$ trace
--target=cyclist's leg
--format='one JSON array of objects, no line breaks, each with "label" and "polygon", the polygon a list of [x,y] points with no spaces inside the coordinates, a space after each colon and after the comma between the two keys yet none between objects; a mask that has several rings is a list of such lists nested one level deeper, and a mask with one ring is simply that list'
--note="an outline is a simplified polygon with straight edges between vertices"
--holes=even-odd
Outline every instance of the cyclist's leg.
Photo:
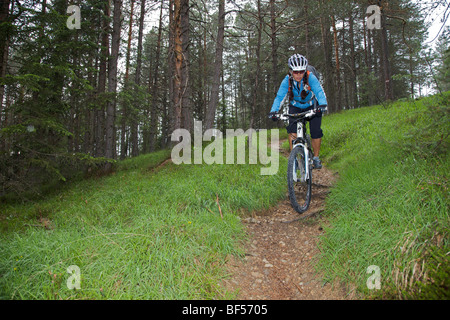
[{"label": "cyclist's leg", "polygon": [[313,151],[314,156],[313,157],[313,165],[315,169],[320,169],[322,168],[322,164],[319,158],[321,142],[322,141],[323,133],[321,129],[321,123],[322,115],[323,114],[319,113],[310,120],[310,125],[311,143]]},{"label": "cyclist's leg", "polygon": [[323,135],[321,128],[322,113],[319,113],[310,119],[310,128],[311,142],[313,150],[314,156],[318,157],[320,153],[320,148]]},{"label": "cyclist's leg", "polygon": [[311,139],[311,143],[313,150],[314,157],[319,157],[320,152],[321,140],[323,139],[319,138],[317,139]]}]

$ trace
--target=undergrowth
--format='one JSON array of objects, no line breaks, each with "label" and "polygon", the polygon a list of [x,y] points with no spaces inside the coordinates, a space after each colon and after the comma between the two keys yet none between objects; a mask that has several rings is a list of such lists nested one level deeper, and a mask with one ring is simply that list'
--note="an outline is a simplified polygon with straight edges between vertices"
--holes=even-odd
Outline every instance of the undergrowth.
[{"label": "undergrowth", "polygon": [[[416,101],[396,102],[386,106],[376,106],[352,110],[324,117],[324,138],[322,154],[326,165],[339,173],[340,179],[326,200],[326,215],[331,223],[320,243],[321,254],[318,267],[329,279],[340,279],[354,284],[358,290],[370,298],[401,299],[448,299],[449,267],[449,231],[450,224],[448,195],[450,166],[448,149],[449,143],[449,92],[442,96],[438,95]],[[367,282],[371,274],[367,273],[368,266],[380,267],[381,290],[369,289]]]},{"label": "undergrowth", "polygon": [[[226,276],[224,266],[228,255],[241,256],[245,234],[240,218],[244,213],[273,206],[285,194],[285,175],[261,175],[260,170],[266,165],[232,164],[220,165],[163,163],[171,153],[162,151],[119,162],[114,173],[108,176],[98,177],[76,182],[42,200],[24,203],[2,203],[0,216],[0,299],[228,299],[234,296],[219,285],[221,279]],[[73,274],[67,271],[72,265],[79,268],[80,289],[70,289],[66,282],[74,281]],[[286,172],[286,161],[280,157],[280,171]]]}]

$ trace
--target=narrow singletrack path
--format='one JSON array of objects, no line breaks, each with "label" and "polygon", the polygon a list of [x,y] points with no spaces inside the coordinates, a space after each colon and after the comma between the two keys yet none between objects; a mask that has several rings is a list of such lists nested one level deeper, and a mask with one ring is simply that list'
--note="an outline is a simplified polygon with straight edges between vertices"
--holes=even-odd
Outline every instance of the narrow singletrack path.
[{"label": "narrow singletrack path", "polygon": [[231,276],[223,281],[222,285],[231,292],[238,292],[237,300],[334,300],[355,299],[355,293],[351,288],[347,288],[340,284],[332,284],[325,281],[313,268],[318,255],[318,237],[324,233],[322,226],[327,222],[320,214],[323,210],[324,200],[331,186],[336,179],[336,174],[324,167],[322,169],[313,171],[313,195],[310,207],[306,212],[300,215],[291,207],[288,196],[275,207],[263,212],[255,212],[252,217],[243,218],[249,238],[245,246],[245,259],[238,259],[231,256],[227,262],[227,269]]}]

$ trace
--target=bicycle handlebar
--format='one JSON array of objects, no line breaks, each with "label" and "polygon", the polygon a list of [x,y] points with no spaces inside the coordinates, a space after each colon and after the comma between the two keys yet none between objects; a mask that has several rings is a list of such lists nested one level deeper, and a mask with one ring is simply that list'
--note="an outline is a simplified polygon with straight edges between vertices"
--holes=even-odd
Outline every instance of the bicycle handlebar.
[{"label": "bicycle handlebar", "polygon": [[287,120],[290,118],[296,118],[300,120],[301,119],[305,118],[309,118],[315,115],[315,111],[313,110],[309,110],[304,112],[293,114],[280,114],[278,117],[278,119],[283,120]]}]

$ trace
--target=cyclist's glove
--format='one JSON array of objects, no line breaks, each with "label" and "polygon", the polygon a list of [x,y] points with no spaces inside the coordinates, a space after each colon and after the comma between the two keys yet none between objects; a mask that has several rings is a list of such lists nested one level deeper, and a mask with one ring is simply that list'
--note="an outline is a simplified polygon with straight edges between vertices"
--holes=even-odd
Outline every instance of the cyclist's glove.
[{"label": "cyclist's glove", "polygon": [[321,105],[317,107],[316,106],[315,111],[317,113],[321,113],[327,110],[327,105]]},{"label": "cyclist's glove", "polygon": [[278,119],[278,113],[276,112],[270,112],[269,114],[269,118],[273,120],[273,121],[277,121]]}]

